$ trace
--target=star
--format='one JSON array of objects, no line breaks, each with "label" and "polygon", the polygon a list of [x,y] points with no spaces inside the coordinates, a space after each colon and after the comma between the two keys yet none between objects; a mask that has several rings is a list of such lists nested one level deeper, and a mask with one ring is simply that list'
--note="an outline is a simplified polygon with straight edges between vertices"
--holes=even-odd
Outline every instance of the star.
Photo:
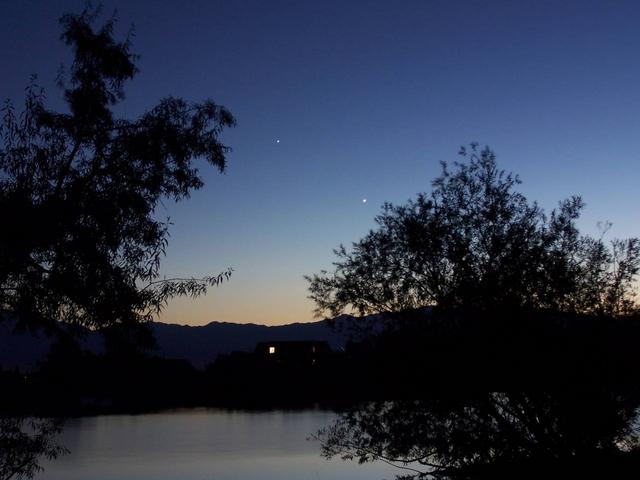
[{"label": "star", "polygon": [[361,202],[366,204],[367,202],[367,198],[363,198],[362,200],[363,201]]},{"label": "star", "polygon": [[275,142],[278,144],[280,143],[280,140],[278,139],[277,138]]}]

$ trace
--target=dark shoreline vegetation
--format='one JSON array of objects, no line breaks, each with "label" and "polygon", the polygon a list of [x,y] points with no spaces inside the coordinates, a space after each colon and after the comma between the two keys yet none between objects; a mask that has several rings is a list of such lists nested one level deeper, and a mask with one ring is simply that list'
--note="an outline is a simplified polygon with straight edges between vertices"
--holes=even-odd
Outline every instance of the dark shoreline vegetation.
[{"label": "dark shoreline vegetation", "polygon": [[[231,277],[232,269],[204,278],[161,278],[159,266],[167,246],[169,222],[156,219],[157,208],[164,199],[183,200],[204,184],[196,160],[224,172],[228,148],[219,141],[222,131],[236,124],[231,112],[209,100],[197,104],[169,96],[134,121],[115,117],[112,108],[124,98],[124,84],[137,73],[129,42],[113,39],[113,20],[96,29],[97,11],[62,17],[63,39],[75,53],[66,84],[61,80],[67,110],[63,113],[47,110],[42,92],[34,82],[27,88],[24,112],[17,114],[11,103],[4,106],[0,142],[0,213],[7,231],[0,238],[0,307],[28,331],[45,330],[58,338],[46,362],[34,373],[1,372],[0,480],[17,476],[33,477],[41,455],[54,457],[62,452],[52,440],[57,424],[29,423],[25,415],[62,416],[196,406],[258,408],[326,405],[340,410],[337,421],[318,434],[324,455],[362,462],[381,461],[399,466],[402,479],[537,478],[562,475],[577,478],[637,476],[640,471],[640,442],[637,416],[640,405],[640,383],[636,355],[640,337],[640,309],[636,299],[640,256],[640,239],[606,241],[582,234],[575,225],[585,205],[579,196],[570,197],[548,214],[517,191],[520,178],[499,168],[493,151],[475,144],[460,149],[460,162],[446,163],[428,191],[402,205],[384,204],[375,228],[350,248],[338,247],[332,270],[305,277],[319,316],[336,316],[345,311],[385,317],[387,329],[348,344],[344,352],[324,352],[308,360],[275,362],[257,353],[228,355],[200,372],[186,361],[155,358],[148,353],[154,342],[147,327],[173,296],[198,296]],[[102,332],[105,337],[105,355],[90,354],[79,348],[74,328]]]},{"label": "dark shoreline vegetation", "polygon": [[[458,443],[497,442],[504,447],[518,449],[530,442],[526,455],[494,465],[478,465],[450,474],[449,478],[489,478],[534,478],[551,468],[570,476],[579,473],[586,479],[606,474],[624,478],[625,472],[637,472],[639,458],[632,441],[627,452],[605,447],[607,443],[625,441],[640,402],[640,374],[635,364],[640,333],[640,317],[611,318],[580,315],[503,313],[487,316],[432,310],[404,313],[400,328],[395,321],[387,331],[371,336],[364,341],[349,343],[345,352],[327,354],[317,365],[276,365],[247,353],[222,357],[202,371],[191,367],[187,362],[155,358],[131,349],[128,355],[98,356],[77,350],[72,343],[58,345],[39,371],[28,377],[4,372],[2,379],[2,414],[16,416],[72,417],[80,415],[139,413],[185,407],[213,407],[246,410],[293,409],[319,407],[341,412],[342,418],[367,427],[367,442],[377,441],[376,435],[383,435],[387,441],[416,442],[412,429],[425,428],[425,411],[432,422],[443,414]],[[320,435],[326,455],[335,455],[347,434],[339,421]],[[522,421],[505,416],[503,427],[489,420],[501,417],[496,408],[519,404]],[[534,443],[519,423],[538,430]],[[477,419],[463,418],[476,408]]]},{"label": "dark shoreline vegetation", "polygon": [[635,365],[640,328],[640,316],[618,319],[558,314],[482,318],[458,313],[443,314],[432,312],[414,313],[411,322],[370,337],[365,341],[348,343],[345,351],[328,353],[315,364],[277,364],[245,352],[222,356],[203,371],[195,368],[186,361],[164,359],[131,349],[125,356],[122,347],[112,354],[97,355],[81,350],[73,339],[55,344],[46,362],[35,372],[2,372],[2,411],[24,414],[68,415],[194,406],[264,407],[309,406],[316,404],[342,406],[370,400],[409,400],[442,395],[463,395],[484,392],[535,391],[568,392],[587,396],[606,391],[632,397],[639,393],[640,374]]},{"label": "dark shoreline vegetation", "polygon": [[[638,412],[640,400],[634,354],[639,336],[636,280],[640,266],[640,242],[635,238],[604,243],[605,230],[598,239],[580,233],[575,223],[585,205],[578,196],[563,201],[548,215],[516,190],[520,178],[498,168],[494,152],[474,144],[459,151],[463,160],[450,166],[443,162],[441,175],[432,182],[432,190],[401,206],[386,204],[376,219],[377,227],[349,249],[339,247],[333,270],[308,277],[311,295],[321,312],[337,313],[350,307],[363,314],[380,313],[393,317],[396,327],[382,339],[382,356],[373,354],[375,368],[382,377],[390,378],[398,391],[380,401],[359,405],[342,413],[336,422],[321,433],[323,455],[362,462],[381,460],[405,469],[398,478],[533,478],[561,474],[574,478],[624,477],[640,471]],[[423,305],[432,305],[429,315],[421,315]]]},{"label": "dark shoreline vegetation", "polygon": [[400,326],[392,322],[383,333],[373,333],[362,342],[349,341],[344,351],[324,353],[314,365],[304,362],[276,363],[254,353],[244,352],[222,355],[203,370],[195,368],[186,360],[161,358],[132,347],[115,347],[113,352],[101,355],[82,350],[72,337],[54,344],[46,361],[34,372],[5,371],[0,373],[0,387],[5,394],[0,400],[0,411],[7,413],[54,416],[139,411],[153,409],[198,406],[255,408],[306,407],[318,404],[339,409],[362,402],[384,400],[410,400],[496,392],[547,392],[570,393],[587,398],[606,392],[622,397],[640,398],[640,372],[635,365],[640,334],[640,315],[617,318],[537,312],[487,315],[431,310],[404,314]]}]

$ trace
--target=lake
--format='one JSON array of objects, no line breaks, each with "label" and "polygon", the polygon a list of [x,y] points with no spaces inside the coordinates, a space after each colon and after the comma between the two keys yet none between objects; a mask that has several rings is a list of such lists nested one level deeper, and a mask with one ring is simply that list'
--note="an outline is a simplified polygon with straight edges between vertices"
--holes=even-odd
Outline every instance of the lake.
[{"label": "lake", "polygon": [[35,480],[249,480],[304,479],[314,480],[329,479],[389,479],[401,472],[382,463],[359,464],[338,459],[327,460],[319,456],[320,449],[317,441],[308,440],[309,436],[332,421],[335,413],[319,410],[250,412],[213,409],[194,409],[139,415],[109,415],[69,419],[59,440],[71,453],[54,461],[44,463],[45,471],[36,475]]}]

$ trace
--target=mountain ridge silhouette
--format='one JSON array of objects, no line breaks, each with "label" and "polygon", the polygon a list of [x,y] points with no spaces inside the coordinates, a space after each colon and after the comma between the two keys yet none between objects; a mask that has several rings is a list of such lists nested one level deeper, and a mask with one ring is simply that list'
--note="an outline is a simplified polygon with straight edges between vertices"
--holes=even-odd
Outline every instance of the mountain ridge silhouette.
[{"label": "mountain ridge silhouette", "polygon": [[[158,348],[149,353],[164,358],[188,360],[195,367],[201,369],[221,355],[229,354],[233,351],[252,351],[258,342],[307,340],[326,341],[332,350],[341,350],[349,339],[362,335],[356,324],[376,324],[380,316],[372,316],[357,318],[350,315],[341,315],[333,319],[310,322],[298,322],[282,325],[264,325],[252,323],[243,324],[228,322],[214,321],[198,326],[172,323],[152,322],[151,328],[156,340]],[[0,368],[6,370],[33,371],[45,359],[55,339],[40,331],[33,335],[27,331],[15,332],[16,321],[5,314],[4,320],[0,321]],[[81,348],[95,354],[101,354],[104,350],[102,336],[98,333],[86,330],[78,338]]]}]

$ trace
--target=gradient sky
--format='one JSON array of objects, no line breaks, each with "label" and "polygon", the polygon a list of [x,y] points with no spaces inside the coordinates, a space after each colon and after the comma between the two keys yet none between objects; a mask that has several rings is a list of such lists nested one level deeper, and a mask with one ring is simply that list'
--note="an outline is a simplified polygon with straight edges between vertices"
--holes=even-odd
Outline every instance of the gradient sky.
[{"label": "gradient sky", "polygon": [[[103,1],[105,15],[117,9],[121,34],[135,24],[134,52],[138,53],[140,74],[129,84],[121,115],[134,116],[153,106],[162,96],[173,95],[196,101],[209,98],[230,108],[239,124],[222,138],[232,149],[227,174],[204,171],[206,186],[180,205],[165,204],[174,225],[162,274],[203,276],[230,267],[236,269],[231,281],[198,300],[173,300],[160,320],[197,325],[215,321],[279,324],[314,319],[303,276],[331,266],[333,248],[360,239],[373,225],[373,219],[383,201],[402,202],[429,188],[442,160],[455,160],[459,145],[474,141],[490,145],[497,153],[500,166],[521,175],[523,192],[549,210],[568,195],[581,194],[588,205],[579,224],[585,233],[597,233],[597,221],[613,221],[610,237],[640,236],[640,161],[640,1],[452,1],[238,1]],[[59,38],[58,16],[67,11],[80,11],[84,1],[0,0],[0,97],[19,101],[31,73],[37,73],[53,107],[61,104],[54,80],[59,66],[71,58]]]}]

